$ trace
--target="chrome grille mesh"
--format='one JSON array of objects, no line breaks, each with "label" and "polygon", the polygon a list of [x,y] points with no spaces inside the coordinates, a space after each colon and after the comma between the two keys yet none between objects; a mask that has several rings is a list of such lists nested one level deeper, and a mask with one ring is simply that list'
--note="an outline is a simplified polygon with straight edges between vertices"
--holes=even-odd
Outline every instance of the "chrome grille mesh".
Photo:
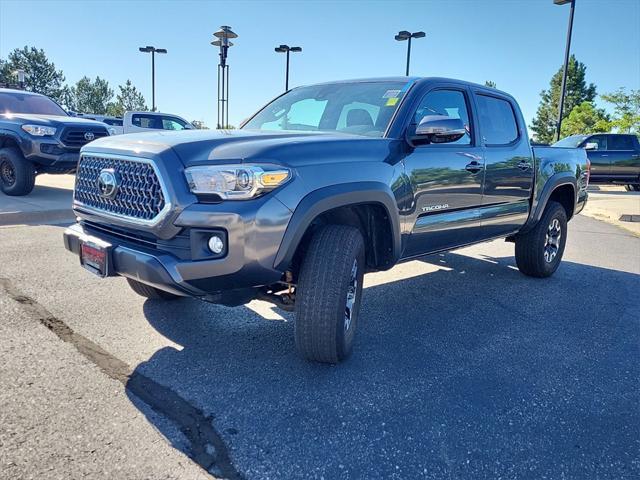
[{"label": "chrome grille mesh", "polygon": [[[148,221],[154,220],[162,211],[165,206],[165,200],[160,181],[152,165],[148,162],[115,158],[92,156],[82,156],[78,165],[74,195],[75,201],[93,209],[120,216]],[[98,177],[103,169],[112,169],[117,179],[118,188],[116,194],[111,198],[102,197],[98,182]]]}]

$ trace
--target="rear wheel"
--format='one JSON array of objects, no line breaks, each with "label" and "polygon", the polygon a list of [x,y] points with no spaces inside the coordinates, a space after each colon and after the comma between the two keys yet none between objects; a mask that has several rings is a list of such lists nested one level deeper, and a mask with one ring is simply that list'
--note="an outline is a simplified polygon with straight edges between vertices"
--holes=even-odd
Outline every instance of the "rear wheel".
[{"label": "rear wheel", "polygon": [[181,298],[180,296],[167,292],[145,284],[129,278],[126,279],[126,280],[133,291],[139,295],[150,299],[159,300],[175,300]]},{"label": "rear wheel", "polygon": [[33,190],[35,183],[35,169],[33,163],[25,159],[19,150],[12,148],[4,148],[0,150],[0,190],[7,195],[12,196],[21,196],[29,194]]},{"label": "rear wheel", "polygon": [[629,185],[625,185],[625,189],[628,191],[640,191],[640,184],[631,184]]},{"label": "rear wheel", "polygon": [[337,363],[347,357],[351,351],[357,327],[362,293],[362,286],[365,267],[365,250],[362,235],[357,228],[341,225],[328,225],[322,227],[313,235],[300,270],[296,294],[295,340],[297,348],[301,355],[308,360],[329,363]]},{"label": "rear wheel", "polygon": [[567,219],[566,212],[563,206],[557,202],[551,200],[547,205],[541,219],[532,230],[515,238],[515,256],[518,269],[525,275],[541,278],[551,276],[557,269],[561,261],[564,252],[567,236]]}]

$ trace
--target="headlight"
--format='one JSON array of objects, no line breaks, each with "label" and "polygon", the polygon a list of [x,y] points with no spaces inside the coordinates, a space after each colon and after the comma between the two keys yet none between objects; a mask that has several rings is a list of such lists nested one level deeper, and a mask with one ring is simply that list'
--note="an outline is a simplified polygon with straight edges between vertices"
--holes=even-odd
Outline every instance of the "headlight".
[{"label": "headlight", "polygon": [[224,199],[244,200],[254,198],[264,193],[272,190],[283,184],[291,178],[291,171],[280,166],[256,165],[223,165],[221,166],[199,166],[187,168],[185,174],[191,192],[195,194],[214,194]]},{"label": "headlight", "polygon": [[27,124],[20,127],[26,132],[34,136],[53,136],[56,132],[56,128],[47,126],[37,125],[31,125]]}]

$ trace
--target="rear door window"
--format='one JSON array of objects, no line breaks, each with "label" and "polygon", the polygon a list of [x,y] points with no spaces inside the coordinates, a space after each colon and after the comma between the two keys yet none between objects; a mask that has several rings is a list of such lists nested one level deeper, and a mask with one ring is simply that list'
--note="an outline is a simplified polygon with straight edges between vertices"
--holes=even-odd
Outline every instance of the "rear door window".
[{"label": "rear door window", "polygon": [[514,111],[510,102],[504,99],[487,95],[477,94],[479,122],[484,141],[487,146],[493,146],[506,145],[511,143],[518,139],[518,127]]},{"label": "rear door window", "polygon": [[162,123],[159,117],[154,115],[140,114],[134,114],[132,117],[132,124],[137,127],[143,128],[158,129],[162,129]]},{"label": "rear door window", "polygon": [[626,135],[611,135],[608,140],[609,150],[634,150],[634,146],[633,137]]}]

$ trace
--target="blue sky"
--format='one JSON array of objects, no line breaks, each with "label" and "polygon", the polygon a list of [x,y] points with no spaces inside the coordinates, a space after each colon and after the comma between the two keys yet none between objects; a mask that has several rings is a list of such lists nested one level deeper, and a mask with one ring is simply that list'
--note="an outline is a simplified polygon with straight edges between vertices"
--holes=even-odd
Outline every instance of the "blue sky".
[{"label": "blue sky", "polygon": [[[518,99],[528,123],[536,112],[540,91],[548,86],[550,77],[562,63],[569,6],[555,6],[551,0],[297,1],[30,1],[0,0],[0,57],[5,58],[12,49],[29,44],[43,49],[73,84],[84,75],[105,77],[114,87],[130,78],[151,104],[150,55],[137,52],[139,46],[150,45],[168,49],[168,54],[156,58],[156,98],[159,109],[214,126],[216,117],[216,80],[217,50],[208,43],[220,25],[230,25],[239,35],[228,56],[231,67],[230,120],[235,125],[284,89],[284,55],[272,51],[280,43],[303,47],[302,54],[292,54],[291,86],[338,79],[404,74],[406,43],[396,42],[392,36],[400,30],[424,30],[428,35],[412,44],[412,75],[452,77],[482,83],[489,79]],[[597,85],[599,94],[621,87],[640,89],[640,0],[577,0],[572,51],[587,67],[587,79]]]}]

